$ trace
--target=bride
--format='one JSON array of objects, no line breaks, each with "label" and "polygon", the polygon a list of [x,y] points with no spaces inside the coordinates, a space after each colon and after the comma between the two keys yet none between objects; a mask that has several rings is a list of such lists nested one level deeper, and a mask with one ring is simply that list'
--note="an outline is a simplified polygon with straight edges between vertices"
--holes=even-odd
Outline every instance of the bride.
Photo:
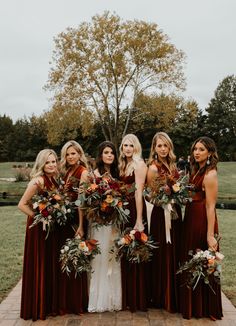
[{"label": "bride", "polygon": [[[99,312],[121,310],[122,305],[121,301],[121,272],[120,263],[116,261],[109,252],[114,239],[118,237],[118,231],[111,225],[102,226],[97,228],[90,226],[90,234],[91,238],[98,240],[102,254],[96,256],[92,261],[92,272],[90,277],[89,294],[89,299],[88,312]],[[103,141],[98,148],[97,167],[94,172],[96,177],[101,177],[105,173],[109,173],[114,178],[118,177],[118,162],[114,144],[108,141]]]}]

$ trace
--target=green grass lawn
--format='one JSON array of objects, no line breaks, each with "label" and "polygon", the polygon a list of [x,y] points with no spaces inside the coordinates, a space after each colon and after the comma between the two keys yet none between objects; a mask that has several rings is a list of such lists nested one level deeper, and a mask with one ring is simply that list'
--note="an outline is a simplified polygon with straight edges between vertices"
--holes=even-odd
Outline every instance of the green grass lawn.
[{"label": "green grass lawn", "polygon": [[222,283],[222,287],[223,291],[236,307],[236,281],[235,283],[236,275],[236,249],[235,251],[236,245],[236,210],[217,210],[219,221],[219,227],[222,238],[220,242],[220,248],[221,252],[225,255],[223,262]]},{"label": "green grass lawn", "polygon": [[1,231],[0,244],[0,302],[17,282],[20,278],[22,273],[23,251],[26,219],[27,217],[18,210],[16,206],[7,206],[3,207],[0,207],[0,227]]},{"label": "green grass lawn", "polygon": [[4,162],[0,163],[0,178],[6,178],[15,177],[16,173],[16,169],[12,167],[15,165],[17,166],[22,165],[20,166],[25,167],[26,165],[26,163],[32,164],[32,162]]},{"label": "green grass lawn", "polygon": [[[0,207],[0,227],[1,231],[0,246],[0,255],[1,259],[0,270],[0,301],[4,298],[11,289],[17,283],[21,276],[22,270],[22,262],[25,232],[26,216],[19,211],[16,206]],[[236,253],[235,249],[236,245],[236,211],[230,210],[217,210],[217,215],[218,213],[220,231],[222,238],[220,243],[221,251],[226,257],[223,261],[222,284],[222,288],[224,292],[236,307],[236,285],[235,281],[236,275]]]},{"label": "green grass lawn", "polygon": [[220,201],[225,200],[232,200],[236,203],[236,162],[220,162],[218,165],[219,185],[219,189],[218,198]]}]

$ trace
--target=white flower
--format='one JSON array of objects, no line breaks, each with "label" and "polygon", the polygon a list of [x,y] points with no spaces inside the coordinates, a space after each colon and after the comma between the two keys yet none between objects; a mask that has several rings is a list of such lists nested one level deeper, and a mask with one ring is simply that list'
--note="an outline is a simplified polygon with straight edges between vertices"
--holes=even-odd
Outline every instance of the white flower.
[{"label": "white flower", "polygon": [[64,252],[64,249],[61,249],[61,253],[64,254],[65,250]]},{"label": "white flower", "polygon": [[68,210],[67,208],[67,212],[70,213],[71,211],[70,207]]},{"label": "white flower", "polygon": [[216,252],[215,255],[216,255],[216,259],[219,260],[223,260],[224,259],[224,255],[222,253],[218,252]]},{"label": "white flower", "polygon": [[33,204],[33,209],[35,209],[40,205],[36,202],[34,203]]},{"label": "white flower", "polygon": [[133,241],[135,238],[134,234],[130,234],[130,237]]},{"label": "white flower", "polygon": [[118,245],[124,245],[125,244],[125,240],[126,239],[122,238],[118,241]]},{"label": "white flower", "polygon": [[69,250],[69,247],[68,246],[64,246],[64,250],[65,252]]},{"label": "white flower", "polygon": [[133,236],[136,232],[136,230],[131,230],[130,232],[130,236],[132,234]]}]

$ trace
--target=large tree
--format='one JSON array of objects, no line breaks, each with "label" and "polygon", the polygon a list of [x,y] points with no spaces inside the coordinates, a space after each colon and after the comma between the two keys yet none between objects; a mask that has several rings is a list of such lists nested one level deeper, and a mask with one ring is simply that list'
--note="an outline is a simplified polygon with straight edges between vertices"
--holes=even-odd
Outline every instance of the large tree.
[{"label": "large tree", "polygon": [[142,21],[122,21],[117,15],[107,12],[103,14],[92,17],[92,21],[80,24],[78,28],[69,28],[55,38],[55,47],[48,82],[45,88],[53,92],[51,111],[46,114],[47,121],[50,126],[49,137],[50,142],[58,143],[65,137],[65,133],[69,133],[68,137],[76,135],[74,133],[79,126],[85,136],[94,124],[99,123],[105,139],[112,140],[116,145],[124,133],[125,129],[133,115],[136,99],[142,92],[158,92],[164,89],[171,91],[184,89],[184,79],[183,72],[184,54],[169,42],[168,38],[156,24]]},{"label": "large tree", "polygon": [[214,96],[211,100],[206,110],[208,114],[206,124],[206,129],[209,136],[213,138],[217,143],[221,159],[228,160],[236,160],[236,76],[230,75],[223,79],[219,84],[215,92]]}]

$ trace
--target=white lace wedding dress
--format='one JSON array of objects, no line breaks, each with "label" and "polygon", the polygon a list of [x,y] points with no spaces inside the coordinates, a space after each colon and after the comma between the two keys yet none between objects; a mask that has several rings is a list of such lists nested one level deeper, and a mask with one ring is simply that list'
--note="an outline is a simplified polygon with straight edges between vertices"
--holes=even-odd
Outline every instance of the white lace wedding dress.
[{"label": "white lace wedding dress", "polygon": [[103,226],[97,229],[93,227],[90,227],[90,238],[98,240],[101,251],[101,254],[96,255],[92,262],[92,272],[89,279],[89,297],[88,312],[95,312],[114,311],[121,310],[122,306],[121,273],[120,263],[115,260],[114,256],[109,252],[113,243],[113,240],[118,237],[118,234],[114,227],[110,225],[106,226]]}]

